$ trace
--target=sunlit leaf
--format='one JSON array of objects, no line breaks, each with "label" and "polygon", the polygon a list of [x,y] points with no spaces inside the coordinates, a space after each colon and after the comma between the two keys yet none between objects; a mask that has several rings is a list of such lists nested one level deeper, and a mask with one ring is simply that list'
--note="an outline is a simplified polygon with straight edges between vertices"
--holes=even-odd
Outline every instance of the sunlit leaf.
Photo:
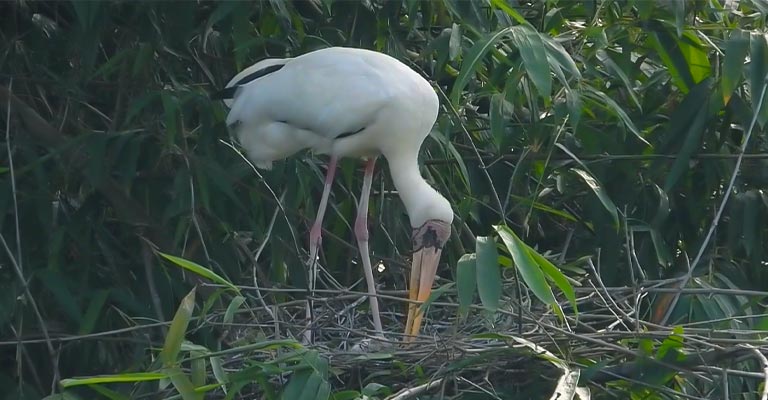
[{"label": "sunlit leaf", "polygon": [[164,345],[159,357],[165,367],[177,364],[177,357],[186,334],[187,328],[193,313],[195,302],[195,287],[183,299],[172,321],[167,333]]},{"label": "sunlit leaf", "polygon": [[522,242],[512,230],[505,226],[500,225],[495,227],[496,230],[513,259],[515,267],[519,272],[527,286],[539,300],[550,306],[556,306],[557,302],[546,279],[544,274],[536,261],[527,250],[527,246]]},{"label": "sunlit leaf", "polygon": [[725,52],[721,77],[721,84],[724,103],[728,103],[733,92],[742,81],[745,68],[744,67],[745,59],[749,50],[750,40],[749,36],[743,30],[737,29],[731,32],[728,40],[725,45]]},{"label": "sunlit leaf", "polygon": [[159,255],[176,265],[208,279],[216,283],[224,285],[237,292],[240,290],[231,283],[214,272],[196,263],[185,259],[160,252],[158,252]]}]

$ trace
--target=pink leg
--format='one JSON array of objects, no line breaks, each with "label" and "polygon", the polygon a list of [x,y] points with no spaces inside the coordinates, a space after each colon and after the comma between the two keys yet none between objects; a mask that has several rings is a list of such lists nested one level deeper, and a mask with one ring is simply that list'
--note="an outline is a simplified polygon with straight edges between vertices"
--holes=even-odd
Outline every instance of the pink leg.
[{"label": "pink leg", "polygon": [[[308,261],[309,267],[309,278],[308,282],[310,297],[314,296],[315,282],[317,275],[317,258],[322,239],[322,223],[327,206],[330,191],[335,175],[337,163],[337,157],[332,155],[329,162],[324,184],[324,188],[314,223],[310,231],[309,239],[310,253],[310,257]],[[313,305],[311,300],[307,300],[306,316],[308,323],[308,329],[304,332],[305,341],[309,344],[312,340],[312,332],[311,328],[312,322],[312,309]]]},{"label": "pink leg", "polygon": [[315,220],[311,229],[309,238],[310,254],[309,262],[311,267],[315,265],[320,245],[322,241],[322,223],[327,206],[330,191],[335,175],[337,163],[337,158],[335,155],[330,158],[324,184],[324,189],[322,194],[320,203]]},{"label": "pink leg", "polygon": [[383,338],[383,331],[376,292],[375,282],[370,261],[368,242],[369,237],[367,219],[369,201],[375,162],[375,157],[369,159],[366,163],[363,185],[359,202],[357,216],[354,229],[362,259],[365,276],[368,288],[369,298],[375,330],[377,335]]}]

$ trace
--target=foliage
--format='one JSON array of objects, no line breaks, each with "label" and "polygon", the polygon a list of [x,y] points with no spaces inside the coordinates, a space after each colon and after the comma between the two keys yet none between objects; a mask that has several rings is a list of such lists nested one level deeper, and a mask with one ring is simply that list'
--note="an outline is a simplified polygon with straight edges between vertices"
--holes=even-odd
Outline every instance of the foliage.
[{"label": "foliage", "polygon": [[[180,396],[190,398],[383,398],[410,388],[464,398],[549,398],[553,387],[569,396],[588,385],[596,398],[759,398],[760,380],[738,370],[757,371],[768,323],[764,304],[768,289],[768,163],[766,78],[768,71],[765,1],[530,1],[477,0],[391,1],[269,1],[255,2],[0,2],[3,145],[0,167],[0,232],[4,248],[0,257],[0,383],[4,399]],[[423,152],[424,176],[453,203],[456,219],[424,330],[444,344],[360,354],[343,353],[369,326],[364,303],[350,307],[363,291],[351,226],[361,176],[357,160],[343,160],[324,227],[319,347],[305,347],[290,338],[301,336],[306,275],[306,239],[322,186],[322,159],[306,153],[277,164],[272,171],[256,171],[229,143],[223,105],[208,98],[236,72],[262,58],[291,56],[334,45],[370,48],[393,55],[435,82],[443,109]],[[387,173],[378,173],[373,184],[371,250],[380,263],[385,323],[391,332],[401,332],[402,296],[410,228]],[[552,385],[538,385],[539,374],[551,378]]]}]

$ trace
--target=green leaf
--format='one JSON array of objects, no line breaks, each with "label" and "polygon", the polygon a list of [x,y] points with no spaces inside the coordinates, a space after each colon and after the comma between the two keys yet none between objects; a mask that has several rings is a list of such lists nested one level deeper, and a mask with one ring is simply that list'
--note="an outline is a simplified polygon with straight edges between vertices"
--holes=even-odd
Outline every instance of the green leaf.
[{"label": "green leaf", "polygon": [[552,79],[550,66],[547,57],[547,53],[542,39],[539,33],[527,25],[515,26],[510,32],[513,44],[515,44],[521,55],[527,73],[533,82],[542,98],[549,99],[552,88]]},{"label": "green leaf", "polygon": [[600,60],[605,66],[607,70],[620,79],[626,90],[626,93],[629,95],[632,102],[638,109],[642,110],[642,107],[634,86],[631,82],[625,71],[620,67],[616,63],[607,51],[601,50],[597,52]]},{"label": "green leaf", "polygon": [[301,393],[296,399],[301,400],[314,400],[320,386],[323,380],[321,376],[316,373],[312,373],[303,385]]},{"label": "green leaf", "polygon": [[363,388],[362,395],[368,397],[373,397],[387,392],[388,388],[384,385],[373,382],[369,383]]},{"label": "green leaf", "polygon": [[610,214],[615,227],[619,226],[618,212],[617,208],[599,181],[586,171],[578,168],[574,168],[571,170],[578,175],[596,195],[603,206]]},{"label": "green leaf", "polygon": [[[711,87],[711,81],[705,81],[693,88],[672,115],[673,121],[670,125],[668,133],[670,137],[685,138],[682,146],[678,151],[677,156],[672,166],[667,173],[664,186],[664,191],[669,193],[674,189],[679,179],[686,173],[690,171],[690,159],[701,147],[702,137],[710,119],[710,112],[707,106]],[[680,120],[674,120],[674,116],[680,115]]]},{"label": "green leaf", "polygon": [[312,375],[314,375],[311,370],[301,370],[296,372],[292,375],[281,396],[281,400],[296,400],[300,399],[300,397],[307,382]]},{"label": "green leaf", "polygon": [[331,390],[331,386],[329,382],[325,380],[323,380],[320,385],[317,391],[316,391],[314,399],[317,400],[327,400],[330,398]]},{"label": "green leaf", "polygon": [[[768,120],[768,99],[763,99],[762,103],[760,106],[761,95],[766,92],[765,88],[768,75],[768,45],[766,35],[758,32],[752,32],[750,40],[750,89],[753,111],[758,114],[758,122],[762,127]],[[766,95],[762,97],[768,97],[768,93]],[[759,105],[760,109],[757,109]]]},{"label": "green leaf", "polygon": [[174,317],[167,333],[164,345],[159,357],[164,366],[171,366],[177,364],[177,357],[185,337],[185,334],[194,309],[195,301],[195,295],[196,289],[194,288],[184,297]]},{"label": "green leaf", "polygon": [[223,318],[222,322],[226,325],[227,324],[231,324],[233,320],[235,314],[240,307],[245,301],[245,297],[239,295],[234,297],[228,306]]},{"label": "green leaf", "polygon": [[487,52],[494,47],[496,43],[510,33],[515,27],[509,27],[487,35],[475,43],[466,54],[463,60],[460,72],[454,84],[451,96],[451,101],[454,105],[458,105],[461,94],[464,88],[468,83],[470,78],[475,74],[482,64],[481,63]]},{"label": "green leaf", "polygon": [[224,285],[239,293],[239,289],[230,282],[212,271],[194,262],[185,259],[160,252],[157,252],[159,255],[177,265],[196,274],[206,278],[216,283]]},{"label": "green leaf", "polygon": [[104,305],[109,296],[109,290],[97,290],[94,294],[90,301],[87,309],[82,319],[78,333],[78,334],[83,335],[88,334],[92,332],[98,320]]},{"label": "green leaf", "polygon": [[556,300],[542,270],[528,251],[526,246],[511,229],[502,225],[493,226],[505,245],[513,260],[516,267],[526,284],[538,299],[548,305],[557,305]]},{"label": "green leaf", "polygon": [[181,396],[183,400],[202,400],[205,393],[199,393],[195,391],[195,388],[188,376],[184,374],[180,367],[167,367],[169,368],[164,368],[164,370],[173,384],[174,386]]},{"label": "green leaf", "polygon": [[532,248],[526,244],[524,244],[529,254],[542,270],[542,271],[563,293],[569,301],[576,314],[578,314],[578,308],[574,289],[564,274],[553,264],[549,260]]},{"label": "green leaf", "polygon": [[89,388],[95,391],[110,400],[132,400],[127,396],[122,394],[116,391],[108,389],[107,387],[99,385],[90,385]]},{"label": "green leaf", "polygon": [[578,93],[574,90],[569,88],[565,88],[566,100],[571,127],[575,130],[577,129],[579,124],[582,112],[582,103]]},{"label": "green leaf", "polygon": [[361,393],[357,391],[353,390],[345,390],[347,391],[342,391],[332,394],[331,399],[332,400],[355,400],[361,397]]},{"label": "green leaf", "polygon": [[495,241],[489,237],[476,237],[476,268],[477,286],[480,298],[484,307],[490,311],[495,312],[498,308],[502,291],[502,286],[501,273],[498,261],[498,254]]},{"label": "green leaf", "polygon": [[684,32],[680,41],[680,49],[687,64],[692,81],[694,85],[699,83],[711,76],[711,72],[712,68],[710,64],[709,57],[706,46],[702,42],[693,32],[687,31]]},{"label": "green leaf", "polygon": [[492,6],[501,10],[511,17],[521,25],[530,25],[530,23],[519,13],[514,9],[508,5],[507,1],[503,0],[491,0],[491,4]]},{"label": "green leaf", "polygon": [[641,133],[624,109],[617,103],[603,92],[595,89],[589,86],[585,86],[582,94],[589,97],[606,106],[608,110],[612,111],[624,124],[641,142],[650,147],[651,145],[642,135]]},{"label": "green leaf", "polygon": [[721,76],[721,85],[724,104],[728,104],[733,92],[740,84],[742,80],[744,71],[744,64],[749,48],[750,42],[749,35],[740,29],[736,29],[731,32],[728,40],[725,45],[725,52]]},{"label": "green leaf", "polygon": [[452,61],[461,55],[462,47],[461,45],[462,41],[462,34],[460,25],[453,23],[452,26],[449,39],[449,59]]},{"label": "green leaf", "polygon": [[708,55],[699,39],[693,33],[685,32],[679,40],[662,25],[657,23],[657,27],[648,40],[658,53],[663,63],[668,69],[673,80],[683,93],[688,93],[691,87],[699,83],[710,75],[711,71]]},{"label": "green leaf", "polygon": [[[571,56],[565,48],[558,42],[555,39],[545,35],[539,35],[543,42],[547,51],[548,60],[556,65],[561,69],[568,72],[573,79],[580,80],[582,77],[581,72]],[[567,86],[569,82],[562,82],[562,84]]]},{"label": "green leaf", "polygon": [[218,383],[222,385],[222,389],[225,394],[227,393],[227,386],[223,386],[230,382],[229,381],[227,372],[224,369],[222,365],[221,358],[216,356],[212,356],[209,358],[210,362],[212,371],[215,378]]},{"label": "green leaf", "polygon": [[101,375],[85,377],[63,379],[59,382],[63,388],[67,388],[76,386],[101,384],[108,383],[130,383],[152,381],[160,380],[168,377],[165,373],[153,372],[142,372],[138,373],[129,373],[110,375]]},{"label": "green leaf", "polygon": [[457,274],[456,281],[458,294],[459,304],[458,312],[460,316],[464,316],[468,315],[469,307],[473,302],[474,295],[477,289],[476,254],[472,253],[473,254],[464,254],[459,260],[457,264]]},{"label": "green leaf", "polygon": [[193,358],[190,362],[190,373],[191,381],[195,387],[200,387],[205,385],[207,376],[206,371],[206,359],[201,356],[205,353],[196,352],[192,352],[191,356],[200,358]]},{"label": "green leaf", "polygon": [[676,31],[679,38],[683,33],[683,27],[685,23],[685,18],[686,14],[685,9],[685,1],[671,1],[667,3],[672,7],[675,17],[675,23]]}]

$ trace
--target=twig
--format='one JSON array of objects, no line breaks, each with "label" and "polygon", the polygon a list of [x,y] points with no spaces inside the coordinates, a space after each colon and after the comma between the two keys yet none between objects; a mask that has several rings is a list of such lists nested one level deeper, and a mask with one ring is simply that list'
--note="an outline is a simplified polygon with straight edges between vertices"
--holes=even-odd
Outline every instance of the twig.
[{"label": "twig", "polygon": [[755,356],[759,361],[761,365],[762,369],[763,381],[763,391],[761,395],[761,400],[768,400],[768,358],[759,350],[753,346],[749,345],[742,345],[745,347],[749,348]]},{"label": "twig", "polygon": [[393,395],[386,398],[386,400],[404,400],[416,396],[433,388],[442,384],[444,377],[439,379],[435,380],[415,387],[404,389]]},{"label": "twig", "polygon": [[[52,386],[52,392],[55,393],[58,380],[60,375],[57,362],[58,358],[52,344],[45,321],[40,312],[37,303],[29,289],[28,282],[24,276],[21,237],[15,173],[11,143],[10,130],[12,95],[9,95],[7,100],[6,129],[6,147],[8,159],[14,211],[14,218],[16,234],[16,257],[13,253],[6,242],[4,236],[0,233],[0,238],[17,275],[31,304],[42,331],[46,340],[46,344],[51,358],[53,375]],[[11,78],[8,88],[8,93],[11,94],[13,89],[13,78]]]},{"label": "twig", "polygon": [[[14,268],[14,270],[21,283],[25,293],[25,297],[29,300],[39,324],[45,340],[44,341],[51,357],[53,375],[57,378],[60,375],[58,369],[56,353],[54,348],[44,319],[41,314],[35,298],[33,297],[19,264],[13,254],[6,241],[4,236],[0,233],[0,240]],[[54,392],[59,379],[55,379],[52,383]],[[19,342],[13,342],[17,344]]]}]

